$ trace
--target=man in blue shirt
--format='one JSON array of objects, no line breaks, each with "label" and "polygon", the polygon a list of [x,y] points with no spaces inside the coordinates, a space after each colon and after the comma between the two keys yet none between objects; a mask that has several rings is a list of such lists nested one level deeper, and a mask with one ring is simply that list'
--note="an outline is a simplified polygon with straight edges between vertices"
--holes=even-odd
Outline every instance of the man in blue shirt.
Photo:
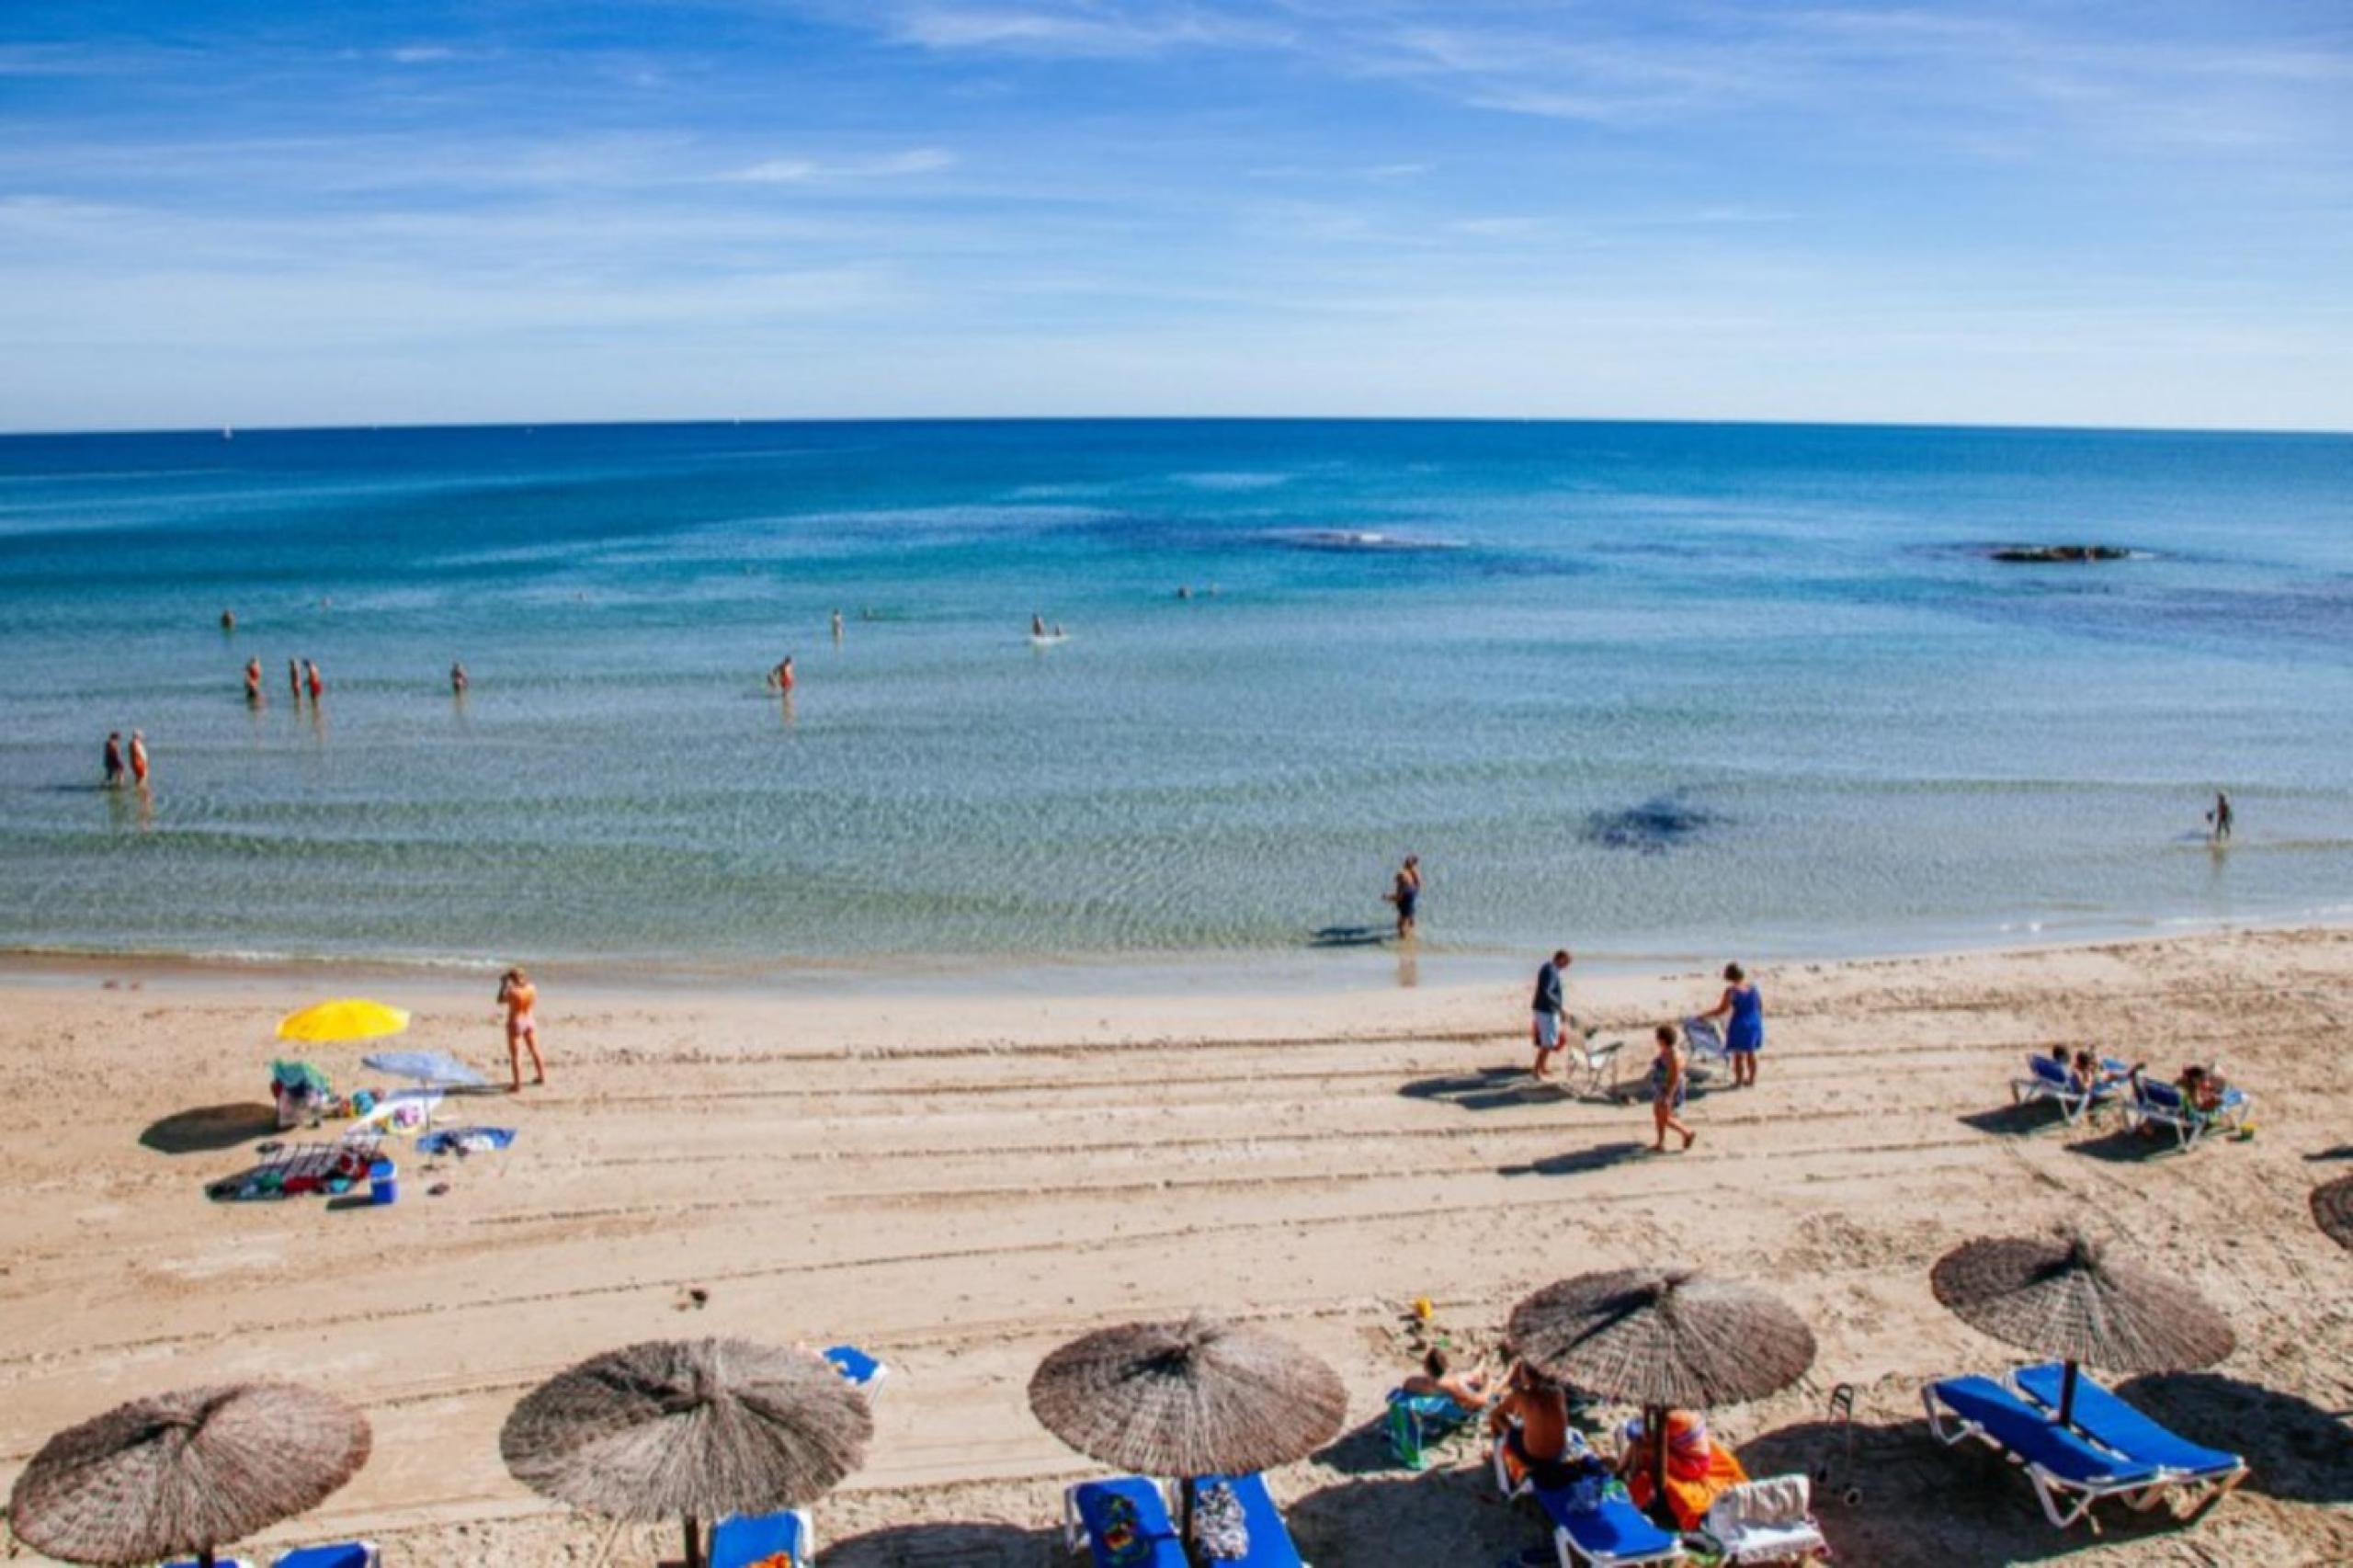
[{"label": "man in blue shirt", "polygon": [[1550,1060],[1560,1049],[1564,1001],[1564,976],[1574,959],[1566,949],[1556,950],[1539,971],[1532,1003],[1533,1018],[1532,1034],[1536,1051],[1531,1074],[1539,1080],[1547,1079]]}]

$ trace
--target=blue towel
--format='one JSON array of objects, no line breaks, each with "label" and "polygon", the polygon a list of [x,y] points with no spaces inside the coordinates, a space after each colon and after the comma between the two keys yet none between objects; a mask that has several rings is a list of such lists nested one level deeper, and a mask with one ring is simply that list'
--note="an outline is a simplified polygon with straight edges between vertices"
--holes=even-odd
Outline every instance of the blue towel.
[{"label": "blue towel", "polygon": [[[2075,1426],[2097,1441],[2141,1462],[2189,1477],[2222,1476],[2243,1467],[2241,1457],[2199,1445],[2182,1438],[2079,1371],[2072,1411]],[[2063,1366],[2054,1363],[2020,1369],[2015,1380],[2030,1399],[2057,1411],[2063,1381]]]},{"label": "blue towel", "polygon": [[370,1548],[361,1543],[346,1542],[337,1544],[301,1548],[282,1554],[274,1561],[273,1568],[372,1568],[377,1559]]},{"label": "blue towel", "polygon": [[[1072,1494],[1087,1537],[1093,1562],[1098,1568],[1190,1568],[1157,1485],[1133,1476],[1078,1484]],[[1122,1513],[1134,1535],[1118,1551],[1106,1543],[1107,1527]]]},{"label": "blue towel", "polygon": [[881,1362],[850,1344],[826,1347],[821,1354],[847,1381],[862,1388],[870,1383],[882,1369]]},{"label": "blue towel", "polygon": [[802,1568],[809,1561],[801,1517],[790,1510],[759,1517],[736,1517],[721,1520],[714,1531],[709,1561],[710,1568],[757,1568],[779,1560],[793,1568]]},{"label": "blue towel", "polygon": [[511,1144],[516,1135],[516,1130],[492,1127],[462,1127],[428,1132],[418,1140],[417,1146],[421,1153],[430,1155],[504,1150]]}]

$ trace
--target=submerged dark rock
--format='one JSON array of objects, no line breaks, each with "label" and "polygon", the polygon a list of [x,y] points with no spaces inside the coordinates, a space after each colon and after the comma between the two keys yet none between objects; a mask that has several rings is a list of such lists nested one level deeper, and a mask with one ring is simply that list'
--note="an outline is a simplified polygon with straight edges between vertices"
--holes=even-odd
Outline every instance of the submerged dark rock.
[{"label": "submerged dark rock", "polygon": [[1988,552],[1993,561],[2012,563],[2065,563],[2104,562],[2130,559],[2133,552],[2127,548],[2100,544],[2042,544],[1996,547]]},{"label": "submerged dark rock", "polygon": [[1682,790],[1653,797],[1631,808],[1594,812],[1588,816],[1579,836],[1586,842],[1603,847],[1656,855],[1689,840],[1723,820],[1720,816],[1690,803]]}]

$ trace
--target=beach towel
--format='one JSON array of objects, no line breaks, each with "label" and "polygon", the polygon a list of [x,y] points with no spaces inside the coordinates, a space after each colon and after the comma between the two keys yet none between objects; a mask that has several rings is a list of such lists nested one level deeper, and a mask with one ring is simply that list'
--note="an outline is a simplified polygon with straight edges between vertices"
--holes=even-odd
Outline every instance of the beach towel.
[{"label": "beach towel", "polygon": [[511,1144],[516,1135],[516,1130],[492,1127],[470,1126],[436,1131],[419,1138],[417,1144],[419,1152],[429,1155],[454,1154],[462,1157],[472,1154],[504,1150]]}]

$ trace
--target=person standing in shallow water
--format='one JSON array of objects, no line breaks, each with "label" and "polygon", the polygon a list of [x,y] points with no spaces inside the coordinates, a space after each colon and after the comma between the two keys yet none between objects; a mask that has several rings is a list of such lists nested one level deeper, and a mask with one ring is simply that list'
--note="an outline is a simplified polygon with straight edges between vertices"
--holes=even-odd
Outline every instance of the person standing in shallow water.
[{"label": "person standing in shallow water", "polygon": [[318,667],[314,662],[304,661],[304,679],[309,696],[314,706],[320,701],[324,692],[324,682]]},{"label": "person standing in shallow water", "polygon": [[2227,793],[2218,790],[2208,816],[2212,842],[2218,845],[2228,843],[2232,839],[2234,822],[2234,812]]},{"label": "person standing in shallow water", "polygon": [[263,702],[262,672],[259,658],[256,656],[249,659],[244,668],[244,675],[245,696],[249,705],[258,706]]},{"label": "person standing in shallow water", "polygon": [[1419,898],[1422,892],[1423,883],[1417,855],[1408,854],[1396,875],[1392,892],[1386,896],[1396,911],[1396,935],[1400,941],[1409,940],[1415,937]]},{"label": "person standing in shallow water", "polygon": [[1765,1040],[1761,996],[1754,983],[1747,981],[1741,964],[1728,963],[1722,974],[1727,985],[1717,1006],[1699,1016],[1706,1019],[1725,1019],[1724,1046],[1733,1064],[1734,1087],[1754,1086],[1756,1081],[1757,1057]]},{"label": "person standing in shallow water", "polygon": [[119,789],[124,782],[126,767],[119,732],[111,732],[107,738],[104,748],[103,760],[105,785],[109,790]]},{"label": "person standing in shallow water", "polygon": [[129,747],[129,763],[133,782],[136,787],[144,789],[148,783],[150,764],[142,731],[133,730]]},{"label": "person standing in shallow water", "polygon": [[301,704],[303,693],[301,665],[299,660],[289,658],[289,681],[290,693],[297,707]]},{"label": "person standing in shallow water", "polygon": [[470,684],[468,676],[462,663],[453,662],[450,672],[450,682],[453,695],[462,698],[466,693]]}]

